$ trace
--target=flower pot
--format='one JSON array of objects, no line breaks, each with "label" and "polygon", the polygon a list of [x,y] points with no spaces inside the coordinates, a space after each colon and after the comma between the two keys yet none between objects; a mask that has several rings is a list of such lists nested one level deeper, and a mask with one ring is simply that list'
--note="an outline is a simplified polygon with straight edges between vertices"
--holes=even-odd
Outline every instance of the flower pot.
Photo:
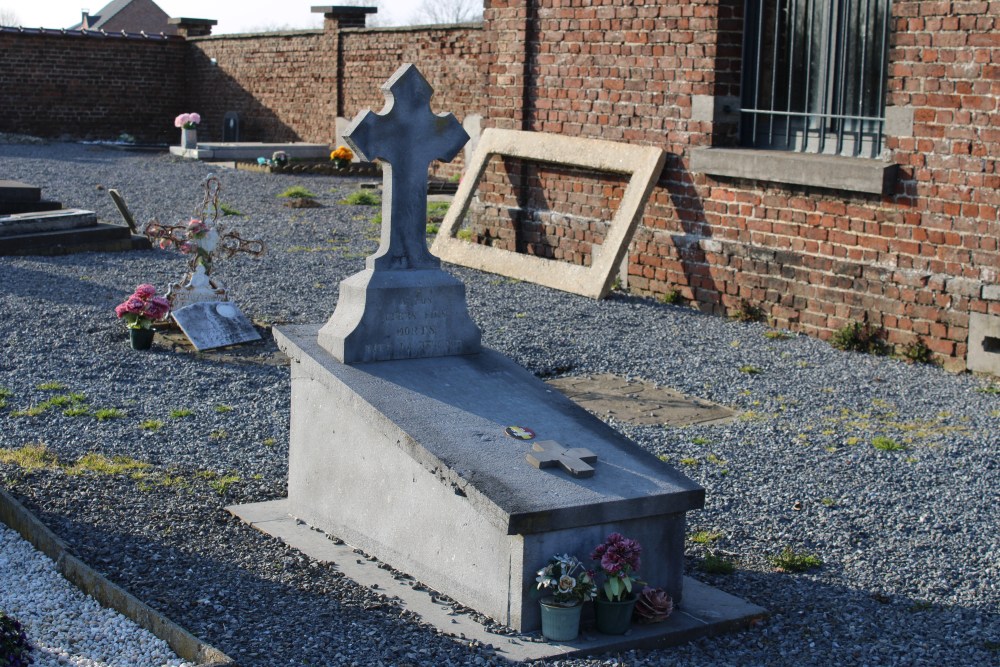
[{"label": "flower pot", "polygon": [[147,350],[151,348],[155,333],[152,329],[138,328],[129,328],[131,348],[137,350]]},{"label": "flower pot", "polygon": [[187,149],[193,149],[197,147],[197,130],[194,128],[190,129],[182,129],[181,142],[181,147]]},{"label": "flower pot", "polygon": [[540,601],[542,628],[542,635],[546,638],[553,641],[572,641],[578,637],[582,607],[582,602],[570,607],[563,606],[555,603],[551,598],[546,598]]},{"label": "flower pot", "polygon": [[603,634],[616,635],[624,634],[629,629],[637,596],[633,595],[628,599],[621,601],[609,601],[600,596],[595,601],[595,617],[597,630]]}]

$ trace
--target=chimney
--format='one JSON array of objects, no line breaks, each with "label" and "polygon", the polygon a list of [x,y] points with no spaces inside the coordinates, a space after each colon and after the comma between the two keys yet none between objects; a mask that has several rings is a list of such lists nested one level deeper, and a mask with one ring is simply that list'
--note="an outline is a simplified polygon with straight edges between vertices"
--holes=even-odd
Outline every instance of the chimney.
[{"label": "chimney", "polygon": [[366,24],[366,15],[376,13],[378,8],[372,7],[350,6],[311,6],[312,13],[322,13],[324,17],[324,30],[331,30],[335,25],[338,29],[349,28],[364,28]]},{"label": "chimney", "polygon": [[207,36],[211,34],[212,26],[217,25],[218,20],[191,18],[168,18],[168,24],[177,26],[177,34],[183,38],[194,37]]}]

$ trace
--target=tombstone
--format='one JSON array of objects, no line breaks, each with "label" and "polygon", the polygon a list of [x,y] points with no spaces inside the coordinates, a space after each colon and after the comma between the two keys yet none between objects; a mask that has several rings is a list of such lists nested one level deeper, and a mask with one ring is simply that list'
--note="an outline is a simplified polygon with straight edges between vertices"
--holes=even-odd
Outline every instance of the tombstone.
[{"label": "tombstone", "polygon": [[227,143],[240,142],[240,117],[238,113],[234,111],[229,111],[224,115],[223,128],[223,142]]},{"label": "tombstone", "polygon": [[261,340],[261,336],[247,317],[231,302],[210,302],[204,301],[185,306],[171,311],[171,317],[196,349],[201,351]]},{"label": "tombstone", "polygon": [[[325,325],[284,325],[273,330],[280,348],[293,360],[288,499],[229,508],[248,520],[263,509],[293,517],[361,549],[453,599],[518,630],[531,631],[540,625],[534,573],[555,553],[571,553],[583,558],[613,531],[639,540],[644,547],[641,577],[651,585],[662,587],[679,603],[683,597],[685,512],[703,507],[705,490],[579,407],[509,359],[480,345],[479,331],[468,315],[463,284],[443,271],[425,245],[424,222],[427,170],[432,159],[450,160],[461,148],[467,136],[452,115],[434,115],[430,109],[431,88],[413,65],[403,65],[382,88],[388,102],[381,113],[362,112],[346,132],[346,139],[363,158],[383,160],[384,196],[381,244],[362,271],[342,281],[336,310]],[[269,521],[254,525],[267,533]]]}]

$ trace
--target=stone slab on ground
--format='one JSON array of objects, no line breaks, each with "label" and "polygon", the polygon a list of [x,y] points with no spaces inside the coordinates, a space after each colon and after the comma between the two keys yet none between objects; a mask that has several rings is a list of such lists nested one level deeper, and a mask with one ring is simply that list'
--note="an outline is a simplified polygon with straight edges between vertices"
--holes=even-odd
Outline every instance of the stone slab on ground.
[{"label": "stone slab on ground", "polygon": [[0,215],[5,215],[46,211],[54,211],[62,209],[61,202],[49,200],[41,200],[29,202],[10,202],[0,201]]},{"label": "stone slab on ground", "polygon": [[321,562],[334,564],[341,573],[362,586],[380,591],[389,598],[397,598],[403,606],[442,633],[493,646],[499,655],[511,661],[524,661],[582,656],[635,649],[648,649],[680,644],[701,637],[742,630],[757,624],[768,614],[766,610],[689,577],[684,577],[684,600],[665,622],[643,626],[635,625],[626,635],[612,636],[596,633],[586,620],[580,638],[571,642],[550,642],[542,640],[537,632],[530,635],[505,635],[493,633],[469,615],[455,612],[451,604],[443,601],[431,591],[414,588],[415,581],[411,577],[384,569],[378,561],[369,560],[355,552],[353,546],[333,541],[332,537],[291,518],[287,499],[228,507],[227,510],[261,532],[280,539],[288,545]]},{"label": "stone slab on ground", "polygon": [[97,224],[97,218],[95,212],[81,209],[61,209],[59,210],[23,213],[0,216],[0,236],[9,236],[33,234],[90,227]]},{"label": "stone slab on ground", "polygon": [[201,351],[250,342],[258,341],[262,338],[252,323],[233,302],[198,302],[172,311],[171,316],[197,350]]},{"label": "stone slab on ground", "polygon": [[22,203],[39,201],[41,196],[41,189],[40,187],[16,181],[8,180],[0,180],[0,202],[17,202]]},{"label": "stone slab on ground", "polygon": [[305,159],[328,158],[330,149],[328,144],[295,142],[291,143],[221,142],[199,142],[196,148],[183,148],[179,146],[170,146],[170,153],[181,157],[196,159],[228,161],[237,160],[254,160],[259,157],[270,158],[276,151],[283,151],[291,158],[301,158]]},{"label": "stone slab on ground", "polygon": [[[310,525],[334,533],[466,605],[522,631],[536,628],[539,622],[538,604],[526,594],[538,570],[553,553],[587,553],[613,531],[639,540],[653,557],[644,560],[643,576],[679,600],[683,597],[683,555],[686,512],[704,506],[704,490],[672,467],[657,459],[507,358],[489,349],[474,355],[411,359],[349,365],[338,362],[317,340],[318,325],[294,325],[274,329],[277,345],[292,359],[292,412],[288,483],[291,512]],[[594,476],[579,480],[561,469],[537,469],[526,459],[534,443],[507,436],[507,426],[531,428],[540,440],[552,440],[567,448],[585,448],[597,456]]]},{"label": "stone slab on ground", "polygon": [[132,235],[126,226],[98,223],[88,227],[68,230],[8,236],[0,236],[0,255],[60,255],[81,252],[107,252],[146,249],[151,247],[148,238],[138,235]]},{"label": "stone slab on ground", "polygon": [[698,424],[702,425],[724,423],[734,419],[737,413],[727,408],[703,399],[690,397],[665,387],[660,387],[641,380],[629,379],[611,374],[571,376],[548,380],[547,384],[557,389],[582,407],[604,419],[609,417],[639,425],[655,425],[684,426]]}]

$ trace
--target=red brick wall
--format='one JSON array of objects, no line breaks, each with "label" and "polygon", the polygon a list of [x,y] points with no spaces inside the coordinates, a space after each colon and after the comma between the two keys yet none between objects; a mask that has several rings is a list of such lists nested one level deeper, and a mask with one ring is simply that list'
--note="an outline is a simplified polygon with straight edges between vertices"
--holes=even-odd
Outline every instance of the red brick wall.
[{"label": "red brick wall", "polygon": [[166,142],[177,137],[172,119],[183,110],[186,43],[179,38],[161,39],[85,36],[76,33],[0,30],[0,97],[3,101],[0,117],[0,131],[51,137],[66,135],[76,138],[112,140],[124,130],[142,141]]},{"label": "red brick wall", "polygon": [[[892,344],[922,341],[938,354],[959,361],[965,356],[969,312],[1000,312],[1000,304],[979,299],[982,284],[995,284],[1000,265],[996,157],[1000,148],[1000,64],[999,2],[895,1],[888,104],[915,108],[914,137],[889,137],[887,147],[901,171],[895,194],[885,197],[740,179],[716,178],[689,171],[692,147],[734,144],[734,127],[692,120],[692,95],[738,95],[742,3],[735,0],[675,0],[637,6],[628,0],[599,0],[583,6],[571,0],[495,0],[487,3],[483,62],[490,102],[488,125],[661,146],[669,158],[630,250],[629,283],[631,291],[656,296],[676,290],[700,309],[721,313],[738,309],[744,301],[763,310],[775,324],[825,337],[849,322],[865,318],[885,328]],[[516,192],[524,183],[521,170],[511,175],[496,162],[484,179],[486,204],[505,185]],[[539,198],[521,194],[507,220],[539,218],[538,211],[517,208]],[[564,205],[566,186],[554,188],[547,204]]]},{"label": "red brick wall", "polygon": [[272,33],[193,38],[188,56],[188,106],[202,115],[199,140],[222,140],[223,117],[227,111],[237,111],[240,116],[240,140],[245,141],[300,141],[324,143],[335,141],[337,106],[337,31],[305,31],[290,33]]}]

